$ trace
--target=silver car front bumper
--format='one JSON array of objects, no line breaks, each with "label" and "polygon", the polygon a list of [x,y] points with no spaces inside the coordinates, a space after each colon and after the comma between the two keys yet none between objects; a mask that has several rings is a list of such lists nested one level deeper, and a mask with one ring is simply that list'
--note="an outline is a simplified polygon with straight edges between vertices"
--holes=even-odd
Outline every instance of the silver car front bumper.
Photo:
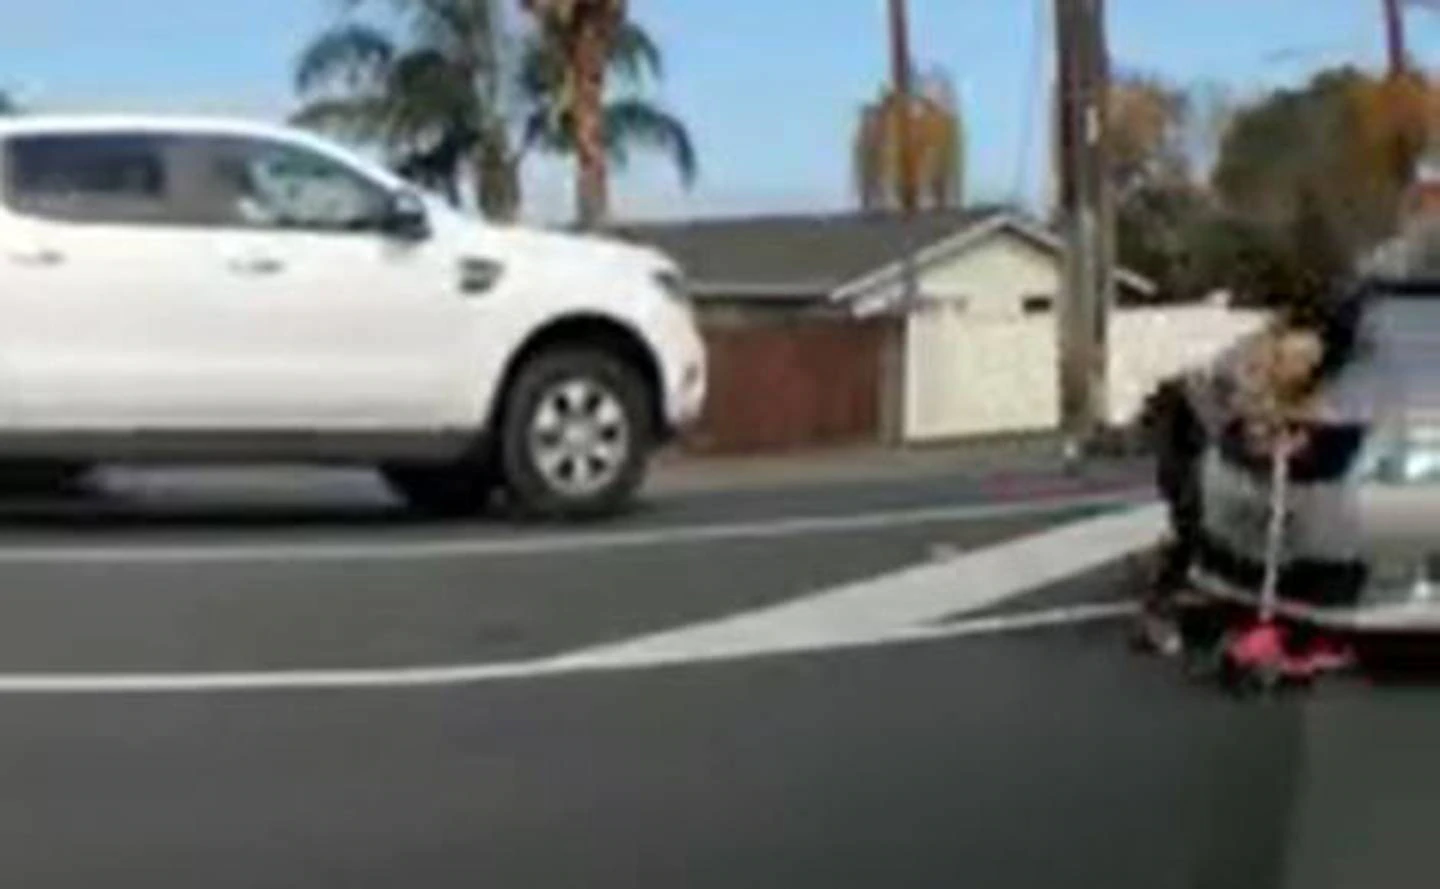
[{"label": "silver car front bumper", "polygon": [[[1362,550],[1369,574],[1362,596],[1353,608],[1323,608],[1281,601],[1278,609],[1282,614],[1307,621],[1364,632],[1440,632],[1440,450],[1412,449],[1401,466],[1368,469],[1356,482]],[[1200,591],[1227,600],[1250,605],[1256,604],[1256,591],[1240,588],[1200,567],[1191,573],[1194,584]]]}]

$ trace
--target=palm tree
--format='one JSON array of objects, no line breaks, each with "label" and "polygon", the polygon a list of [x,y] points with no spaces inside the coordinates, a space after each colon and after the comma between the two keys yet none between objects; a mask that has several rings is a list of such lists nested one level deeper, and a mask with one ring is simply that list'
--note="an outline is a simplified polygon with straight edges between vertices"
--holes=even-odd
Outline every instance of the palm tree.
[{"label": "palm tree", "polygon": [[562,61],[558,106],[567,108],[577,162],[577,198],[579,222],[583,228],[593,227],[604,221],[609,205],[606,136],[604,122],[606,81],[614,42],[627,18],[627,0],[521,0],[522,7],[533,16],[545,40],[553,45],[556,58]]},{"label": "palm tree", "polygon": [[[605,176],[604,163],[624,167],[634,147],[654,148],[670,155],[686,185],[692,184],[697,174],[697,156],[690,134],[682,121],[638,94],[648,79],[658,80],[664,71],[661,51],[647,32],[636,23],[626,20],[618,25],[608,43],[606,64],[613,81],[627,88],[620,95],[608,98],[601,106],[600,123],[603,142],[600,176]],[[563,38],[552,28],[540,27],[530,34],[520,55],[517,91],[523,113],[522,148],[579,155],[579,109]],[[603,220],[606,211],[603,183],[598,194],[592,192],[594,171],[581,162],[581,193],[600,205],[581,203],[581,224],[590,226]]]},{"label": "palm tree", "polygon": [[[468,172],[475,184],[477,204],[488,217],[511,219],[520,205],[517,160],[511,149],[508,129],[498,106],[504,77],[494,51],[497,23],[490,0],[394,0],[405,29],[403,41],[378,28],[348,17],[317,37],[303,52],[296,67],[296,90],[309,101],[293,117],[297,123],[384,146],[399,172],[445,193],[453,203],[459,203],[461,184]],[[347,7],[360,6],[365,0],[347,0]]]},{"label": "palm tree", "polygon": [[897,207],[900,173],[900,151],[897,138],[899,117],[908,107],[918,180],[921,186],[921,202],[936,208],[954,207],[962,202],[964,153],[963,125],[952,87],[947,76],[937,70],[924,77],[907,104],[892,88],[885,89],[876,100],[862,108],[853,143],[854,174],[860,203],[865,211]]}]

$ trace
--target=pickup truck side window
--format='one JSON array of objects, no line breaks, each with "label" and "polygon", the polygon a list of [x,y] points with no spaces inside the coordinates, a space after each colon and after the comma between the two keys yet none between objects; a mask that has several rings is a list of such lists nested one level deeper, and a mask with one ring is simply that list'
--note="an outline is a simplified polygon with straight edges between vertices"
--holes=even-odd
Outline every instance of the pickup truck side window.
[{"label": "pickup truck side window", "polygon": [[166,138],[145,134],[81,134],[20,135],[6,141],[5,199],[8,205],[18,213],[70,222],[93,223],[140,223],[163,224],[173,221]]},{"label": "pickup truck side window", "polygon": [[208,224],[229,227],[335,232],[377,231],[390,199],[385,190],[348,167],[315,151],[282,142],[243,138],[211,139],[201,166]]}]

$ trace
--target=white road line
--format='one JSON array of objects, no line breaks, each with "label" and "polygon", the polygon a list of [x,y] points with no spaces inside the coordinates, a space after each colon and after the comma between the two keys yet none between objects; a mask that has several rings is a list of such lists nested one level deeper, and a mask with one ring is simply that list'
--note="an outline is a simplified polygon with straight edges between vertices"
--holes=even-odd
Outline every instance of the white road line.
[{"label": "white road line", "polygon": [[700,663],[737,662],[782,655],[894,645],[1111,619],[1132,612],[1130,603],[1085,604],[1044,611],[952,620],[954,615],[983,608],[1117,559],[1153,541],[1160,519],[1159,508],[1149,507],[1118,515],[1090,519],[938,564],[929,564],[813,596],[802,601],[627,642],[526,662],[384,669],[303,670],[255,672],[0,675],[0,694],[132,694],[404,689],[471,685],[501,680],[640,670]]},{"label": "white road line", "polygon": [[1137,488],[1133,491],[1044,498],[1012,503],[959,505],[873,512],[854,515],[774,518],[758,521],[682,525],[660,528],[509,537],[402,540],[387,539],[295,542],[166,543],[0,545],[0,564],[109,563],[193,564],[198,563],[321,561],[388,561],[558,553],[846,533],[954,521],[978,521],[1041,515],[1085,508],[1134,505],[1150,498],[1149,492]]},{"label": "white road line", "polygon": [[1063,626],[1102,622],[1131,617],[1138,613],[1138,604],[1130,601],[1100,602],[958,620],[953,622],[914,629],[906,633],[906,637],[917,641],[972,636],[996,635]]},{"label": "white road line", "polygon": [[[245,692],[373,691],[473,686],[497,681],[623,672],[729,660],[752,661],[760,656],[754,654],[738,658],[686,659],[629,664],[556,658],[512,663],[383,669],[297,670],[261,672],[66,674],[0,674],[0,696],[41,695],[134,695]],[[1134,614],[1134,604],[1118,602],[1072,606],[965,620],[930,627],[902,629],[879,636],[844,640],[771,655],[862,649],[940,641],[947,639],[996,635],[1114,620]]]},{"label": "white road line", "polygon": [[796,600],[711,622],[577,653],[576,658],[603,663],[637,664],[735,657],[804,649],[838,640],[863,639],[930,624],[953,615],[976,611],[1110,563],[1152,544],[1163,529],[1164,516],[1160,506],[1150,507],[1084,520],[973,552],[948,562],[928,563]]},{"label": "white road line", "polygon": [[682,652],[654,649],[642,651],[580,653],[559,658],[547,664],[552,673],[582,673],[619,672],[683,666],[693,664],[742,662],[781,656],[863,649],[956,638],[1005,634],[1045,628],[1113,620],[1132,615],[1137,611],[1134,602],[1091,603],[970,618],[961,618],[917,626],[891,627],[878,632],[837,634],[822,638],[814,637],[779,640],[766,640],[766,644],[747,647],[715,648]]}]

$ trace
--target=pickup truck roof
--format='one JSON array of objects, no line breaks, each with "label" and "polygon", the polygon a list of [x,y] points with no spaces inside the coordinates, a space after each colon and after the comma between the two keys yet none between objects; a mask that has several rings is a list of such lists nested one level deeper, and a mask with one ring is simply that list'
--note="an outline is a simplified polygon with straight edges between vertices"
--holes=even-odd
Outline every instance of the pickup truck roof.
[{"label": "pickup truck roof", "polygon": [[29,136],[92,135],[111,133],[172,134],[270,139],[298,144],[361,168],[380,181],[396,188],[404,184],[386,167],[331,141],[317,137],[302,129],[273,123],[221,116],[87,114],[74,115],[23,114],[0,117],[0,142],[10,138]]},{"label": "pickup truck roof", "polygon": [[280,125],[243,119],[217,116],[93,114],[70,115],[48,114],[25,114],[0,117],[0,136],[74,133],[135,132],[197,132],[226,134],[295,137],[296,131]]}]

